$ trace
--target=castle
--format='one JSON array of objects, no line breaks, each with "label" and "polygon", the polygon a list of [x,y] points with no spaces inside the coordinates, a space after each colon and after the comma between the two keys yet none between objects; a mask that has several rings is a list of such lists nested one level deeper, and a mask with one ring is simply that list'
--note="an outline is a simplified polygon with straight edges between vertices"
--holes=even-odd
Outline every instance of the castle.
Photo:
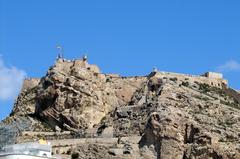
[{"label": "castle", "polygon": [[[183,74],[179,73],[167,72],[159,71],[155,70],[157,74],[160,78],[176,78],[177,80],[184,81],[203,83],[204,83],[210,86],[216,87],[221,89],[223,88],[227,88],[228,86],[228,82],[227,80],[223,78],[223,74],[215,72],[207,72],[201,75],[195,75]],[[56,62],[55,65],[62,65],[64,68],[64,65],[71,65],[71,63],[73,63],[81,68],[85,68],[94,72],[97,74],[103,74],[105,73],[100,73],[100,69],[95,65],[91,65],[87,63],[86,59],[70,60],[63,59],[59,58]],[[38,78],[26,78],[23,83],[22,89],[21,91],[27,90],[37,86],[40,81],[40,79]],[[112,78],[123,78],[117,74],[105,74]]]}]

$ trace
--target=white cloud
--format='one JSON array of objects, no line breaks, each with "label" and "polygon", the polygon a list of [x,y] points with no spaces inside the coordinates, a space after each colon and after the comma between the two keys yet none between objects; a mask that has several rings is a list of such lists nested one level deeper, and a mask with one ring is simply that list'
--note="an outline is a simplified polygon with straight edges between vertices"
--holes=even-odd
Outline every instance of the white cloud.
[{"label": "white cloud", "polygon": [[223,72],[236,71],[240,71],[240,63],[238,63],[238,62],[234,60],[229,60],[231,61],[228,61],[224,64],[218,67],[217,68],[218,71]]},{"label": "white cloud", "polygon": [[22,70],[15,67],[7,67],[4,63],[0,55],[0,100],[9,100],[14,99],[17,95],[20,89],[21,89],[22,83],[26,75],[25,71]]}]

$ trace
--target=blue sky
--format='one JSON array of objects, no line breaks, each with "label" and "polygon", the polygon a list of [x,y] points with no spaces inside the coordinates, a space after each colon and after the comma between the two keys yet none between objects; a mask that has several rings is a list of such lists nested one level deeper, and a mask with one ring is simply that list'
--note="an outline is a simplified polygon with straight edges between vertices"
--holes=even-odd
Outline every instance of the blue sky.
[{"label": "blue sky", "polygon": [[160,70],[193,74],[200,74],[207,71],[218,71],[223,72],[225,77],[229,80],[230,86],[236,89],[240,89],[239,77],[240,67],[240,1],[234,0],[230,1],[216,0],[155,0],[150,1],[132,0],[110,1],[104,0],[98,1],[88,0],[90,1],[74,0],[69,1],[63,0],[37,0],[0,0],[0,120],[9,114],[12,108],[14,100],[24,77],[41,77],[45,74],[49,66],[53,64],[57,54],[56,45],[61,44],[64,48],[65,57],[70,59],[75,58],[80,58],[83,54],[87,54],[89,58],[89,62],[96,64],[101,68],[102,72],[107,72],[118,73],[122,75],[147,75],[155,65]]}]

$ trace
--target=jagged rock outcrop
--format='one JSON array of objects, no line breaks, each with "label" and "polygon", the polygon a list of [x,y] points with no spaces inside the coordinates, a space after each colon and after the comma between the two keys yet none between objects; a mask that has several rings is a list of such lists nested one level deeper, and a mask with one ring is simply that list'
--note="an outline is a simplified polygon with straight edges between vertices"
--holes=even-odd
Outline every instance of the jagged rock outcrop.
[{"label": "jagged rock outcrop", "polygon": [[75,129],[86,128],[90,128],[99,123],[103,117],[118,106],[127,104],[130,100],[132,95],[136,91],[144,80],[144,78],[136,79],[124,79],[121,77],[116,77],[109,75],[101,74],[96,65],[89,65],[86,61],[78,60],[69,62],[67,61],[58,60],[56,64],[50,69],[45,77],[41,79],[36,98],[36,114],[41,118],[54,127],[56,125],[62,129],[67,129],[71,128]]},{"label": "jagged rock outcrop", "polygon": [[6,144],[29,141],[44,138],[50,140],[54,146],[54,152],[70,157],[72,155],[79,158],[131,158],[166,159],[171,158],[182,159],[203,158],[222,159],[232,158],[236,159],[240,158],[240,96],[238,92],[230,88],[228,88],[224,79],[212,78],[171,73],[159,72],[155,71],[146,76],[140,77],[122,77],[118,75],[101,73],[97,66],[88,64],[85,59],[70,61],[62,59],[58,59],[54,65],[48,71],[46,75],[39,80],[28,80],[20,93],[10,117],[6,118],[0,125],[0,143]]}]

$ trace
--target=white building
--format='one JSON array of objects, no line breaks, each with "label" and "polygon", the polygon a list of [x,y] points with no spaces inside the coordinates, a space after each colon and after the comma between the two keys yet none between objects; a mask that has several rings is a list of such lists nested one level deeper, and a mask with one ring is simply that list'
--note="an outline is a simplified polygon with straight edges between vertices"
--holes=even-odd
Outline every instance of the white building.
[{"label": "white building", "polygon": [[10,145],[6,146],[1,149],[0,150],[0,159],[51,159],[52,157],[52,149],[51,145],[46,144],[32,143],[22,143],[24,144],[20,144]]},{"label": "white building", "polygon": [[202,75],[209,78],[222,79],[223,79],[223,74],[222,73],[212,72],[207,72],[204,74]]}]

